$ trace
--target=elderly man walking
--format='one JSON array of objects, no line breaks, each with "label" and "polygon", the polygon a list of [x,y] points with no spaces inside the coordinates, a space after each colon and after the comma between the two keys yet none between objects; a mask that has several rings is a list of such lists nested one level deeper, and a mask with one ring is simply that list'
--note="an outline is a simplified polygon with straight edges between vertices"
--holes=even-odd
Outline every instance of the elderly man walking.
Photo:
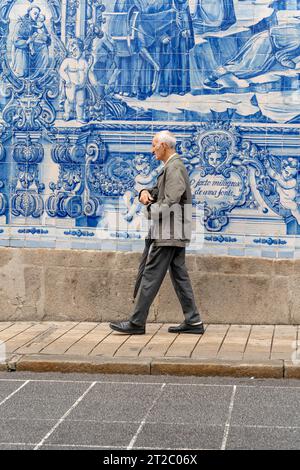
[{"label": "elderly man walking", "polygon": [[204,328],[195,301],[191,284],[185,263],[185,247],[189,243],[191,234],[192,200],[189,178],[186,168],[175,150],[176,144],[176,138],[168,131],[162,131],[155,135],[152,142],[152,152],[156,158],[164,163],[164,168],[157,181],[157,185],[151,189],[144,189],[140,192],[139,199],[147,208],[147,214],[151,222],[151,247],[142,277],[136,304],[132,315],[128,321],[112,322],[109,326],[116,331],[128,334],[144,334],[146,322],[150,307],[168,270],[176,293],[181,304],[185,320],[180,325],[168,328],[170,333],[187,333],[204,334]]}]

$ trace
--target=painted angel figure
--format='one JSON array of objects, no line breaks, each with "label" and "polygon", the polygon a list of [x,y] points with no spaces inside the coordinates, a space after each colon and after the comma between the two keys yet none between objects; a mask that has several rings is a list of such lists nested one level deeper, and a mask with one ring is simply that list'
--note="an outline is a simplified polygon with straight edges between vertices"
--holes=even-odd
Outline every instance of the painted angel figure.
[{"label": "painted angel figure", "polygon": [[60,65],[59,73],[63,83],[64,101],[64,119],[69,120],[75,118],[79,121],[84,123],[87,119],[86,110],[86,103],[91,83],[95,84],[96,80],[93,74],[90,70],[91,64],[86,58],[84,54],[84,44],[82,40],[78,38],[72,38],[68,40],[67,52],[67,56]]},{"label": "painted angel figure", "polygon": [[149,187],[152,183],[162,171],[162,165],[154,169],[152,167],[149,159],[146,155],[140,154],[135,157],[133,161],[133,165],[134,169],[137,173],[135,177],[135,183],[133,191],[128,191],[124,194],[124,198],[127,208],[127,212],[124,218],[129,222],[131,222],[134,216],[139,212],[143,205],[139,201],[138,196],[141,190],[148,186]]},{"label": "painted angel figure", "polygon": [[277,192],[279,196],[280,203],[283,208],[290,210],[300,226],[300,213],[299,208],[297,202],[297,183],[298,163],[297,159],[290,157],[283,160],[281,166],[281,171],[280,173],[274,170],[268,160],[265,160],[264,164],[268,174],[271,178],[277,181],[276,188]]}]

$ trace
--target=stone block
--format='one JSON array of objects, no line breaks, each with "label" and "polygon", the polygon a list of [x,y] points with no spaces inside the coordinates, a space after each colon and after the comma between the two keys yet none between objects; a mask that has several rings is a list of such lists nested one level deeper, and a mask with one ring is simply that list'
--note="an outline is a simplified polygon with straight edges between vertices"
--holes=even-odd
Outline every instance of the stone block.
[{"label": "stone block", "polygon": [[289,278],[288,286],[288,290],[284,298],[283,298],[286,303],[288,303],[290,310],[290,324],[300,324],[300,297],[299,292],[300,274],[294,275]]},{"label": "stone block", "polygon": [[[246,324],[283,323],[289,323],[289,303],[284,301],[288,288],[288,279],[284,277],[256,276],[247,276],[236,273],[231,275],[208,273],[190,274],[197,304],[203,315],[203,320],[212,323],[242,323]],[[178,321],[182,319],[181,307],[170,281],[166,279],[159,293],[159,314],[163,313],[162,321]]]},{"label": "stone block", "polygon": [[215,273],[234,274],[238,273],[242,275],[264,275],[270,275],[274,272],[273,260],[269,260],[251,257],[211,256],[203,256],[195,255],[197,269],[200,274],[201,272],[208,273]]}]

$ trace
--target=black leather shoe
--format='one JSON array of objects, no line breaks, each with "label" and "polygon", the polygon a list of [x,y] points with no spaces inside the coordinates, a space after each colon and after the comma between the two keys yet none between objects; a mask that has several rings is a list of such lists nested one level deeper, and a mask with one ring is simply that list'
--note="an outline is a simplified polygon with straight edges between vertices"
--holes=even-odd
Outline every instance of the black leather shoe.
[{"label": "black leather shoe", "polygon": [[131,335],[136,334],[145,334],[145,327],[143,326],[138,326],[129,321],[121,321],[119,322],[111,322],[109,325],[111,329],[118,332],[127,334]]},{"label": "black leather shoe", "polygon": [[187,322],[184,322],[180,324],[180,325],[168,328],[168,332],[173,333],[180,333],[199,334],[203,334],[204,332],[204,328],[203,323],[197,324],[196,325],[185,323]]}]

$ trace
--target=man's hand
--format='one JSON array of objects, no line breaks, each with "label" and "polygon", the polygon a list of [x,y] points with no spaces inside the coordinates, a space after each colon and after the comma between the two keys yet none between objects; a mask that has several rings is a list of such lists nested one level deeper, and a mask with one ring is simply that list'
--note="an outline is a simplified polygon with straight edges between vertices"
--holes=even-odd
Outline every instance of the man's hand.
[{"label": "man's hand", "polygon": [[142,204],[146,205],[150,204],[154,200],[151,196],[151,195],[148,190],[143,190],[141,193],[140,198],[141,199],[139,199]]}]

